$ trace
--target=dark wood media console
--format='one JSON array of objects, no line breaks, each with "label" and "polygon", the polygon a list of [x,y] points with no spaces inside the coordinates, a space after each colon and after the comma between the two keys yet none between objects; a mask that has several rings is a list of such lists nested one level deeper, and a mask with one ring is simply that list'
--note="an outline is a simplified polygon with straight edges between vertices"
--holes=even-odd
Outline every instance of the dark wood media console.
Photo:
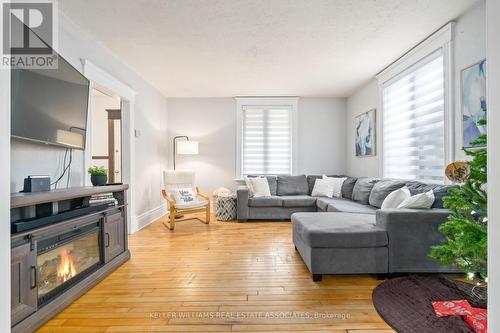
[{"label": "dark wood media console", "polygon": [[[17,333],[32,332],[66,307],[130,258],[127,240],[126,191],[129,185],[115,185],[98,187],[82,187],[34,193],[11,194],[11,314],[12,332]],[[117,204],[94,206],[89,204],[90,196],[112,192]]]}]

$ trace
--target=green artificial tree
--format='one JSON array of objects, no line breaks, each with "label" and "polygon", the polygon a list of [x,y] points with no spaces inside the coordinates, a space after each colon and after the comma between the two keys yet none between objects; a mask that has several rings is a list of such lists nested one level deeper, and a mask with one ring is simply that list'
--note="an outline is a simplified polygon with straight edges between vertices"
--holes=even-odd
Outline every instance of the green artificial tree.
[{"label": "green artificial tree", "polygon": [[[442,244],[432,248],[430,256],[438,261],[443,265],[453,264],[467,272],[469,277],[480,275],[481,279],[487,277],[487,195],[486,187],[487,181],[487,151],[486,146],[487,138],[485,133],[470,144],[476,148],[463,150],[471,159],[468,163],[470,173],[463,185],[449,190],[449,195],[443,198],[445,208],[449,209],[451,213],[446,222],[442,224],[439,228],[446,238]],[[477,122],[482,126],[486,126],[486,119]],[[486,113],[486,105],[482,102],[482,109]]]}]

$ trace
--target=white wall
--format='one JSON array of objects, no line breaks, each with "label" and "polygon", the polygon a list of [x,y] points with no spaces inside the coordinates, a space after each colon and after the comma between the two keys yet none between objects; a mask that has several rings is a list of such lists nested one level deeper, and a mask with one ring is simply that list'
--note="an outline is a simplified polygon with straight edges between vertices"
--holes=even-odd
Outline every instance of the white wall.
[{"label": "white wall", "polygon": [[[147,212],[157,211],[163,204],[161,196],[161,170],[165,168],[167,160],[166,98],[108,50],[77,26],[67,19],[64,15],[60,14],[59,21],[59,53],[76,68],[82,72],[81,58],[87,59],[130,87],[137,92],[135,103],[135,128],[141,131],[142,135],[135,140],[136,157],[135,178],[136,183],[135,204],[135,215],[139,217],[140,225],[150,221],[142,221],[141,219],[149,220],[155,217]],[[26,175],[44,173],[55,176],[65,149],[15,141],[12,145],[12,161],[11,190],[16,191],[22,188],[22,180]],[[72,172],[71,186],[81,186],[84,182],[84,177],[89,176],[84,172],[83,152],[75,152],[74,161]]]},{"label": "white wall", "polygon": [[[187,135],[193,140],[199,141],[199,155],[193,156],[177,156],[177,168],[194,170],[197,175],[197,181],[203,191],[210,193],[219,187],[235,188],[236,166],[236,102],[234,98],[168,98],[169,142],[170,146],[174,135]],[[345,173],[344,149],[345,132],[344,128],[345,120],[345,99],[327,98],[299,98],[298,129],[299,145],[297,174],[328,173]]]},{"label": "white wall", "polygon": [[[359,177],[361,176],[374,177],[379,177],[379,157],[381,154],[381,136],[377,133],[381,133],[382,123],[381,114],[378,109],[378,84],[376,79],[372,79],[365,85],[361,88],[353,95],[347,99],[346,132],[346,166],[348,175]],[[377,109],[375,123],[376,121],[376,156],[359,157],[355,156],[355,134],[354,121],[355,117],[372,109]]]},{"label": "white wall", "polygon": [[0,332],[10,332],[10,292],[5,291],[11,289],[6,286],[10,286],[10,195],[9,191],[10,173],[10,72],[6,70],[0,69],[0,171],[0,222],[0,260],[0,286],[2,286],[2,295],[0,298]]},{"label": "white wall", "polygon": [[[186,135],[199,142],[199,155],[178,155],[176,161],[176,168],[196,171],[197,182],[203,192],[211,194],[217,187],[224,187],[233,188],[235,175],[236,129],[235,125],[236,119],[236,106],[234,98],[168,98],[167,103],[169,124],[168,129],[168,144],[172,145],[173,136]],[[170,148],[169,161],[172,168],[172,148]]]},{"label": "white wall", "polygon": [[[65,148],[33,143],[24,140],[12,139],[11,148],[11,166],[10,189],[12,193],[21,191],[23,188],[23,182],[24,178],[30,175],[49,175],[54,182],[61,174],[63,167],[63,160],[65,153]],[[79,150],[73,150],[73,155],[71,171],[70,186],[82,186],[84,181],[85,174],[83,168],[84,158],[83,151]],[[66,186],[66,174],[59,184],[58,189]]]},{"label": "white wall", "polygon": [[489,277],[488,294],[488,332],[500,332],[500,241],[500,207],[498,203],[500,200],[500,174],[498,171],[500,167],[500,133],[497,128],[500,128],[500,98],[499,94],[500,88],[500,45],[499,41],[500,22],[499,18],[500,8],[500,1],[494,0],[488,0],[487,5],[487,57],[488,103],[488,206],[488,213],[489,217],[488,228],[488,273]]},{"label": "white wall", "polygon": [[454,105],[455,141],[455,160],[462,160],[467,158],[462,149],[463,145],[461,99],[461,70],[477,62],[486,58],[486,10],[485,1],[480,1],[480,3],[460,18],[457,22],[455,27],[454,44],[454,81],[455,85],[454,89],[455,95]]},{"label": "white wall", "polygon": [[346,152],[345,137],[346,133],[344,125],[346,121],[346,100],[337,98],[300,98],[298,107],[299,111],[298,116],[298,167],[297,174],[344,174],[346,170],[345,156]]},{"label": "white wall", "polygon": [[[462,69],[479,61],[486,57],[486,29],[485,20],[486,14],[484,1],[480,1],[477,5],[455,21],[453,48],[454,62],[453,76],[454,98],[452,109],[454,121],[454,135],[455,139],[454,146],[454,160],[465,159],[465,155],[462,151],[462,138],[460,82],[460,73]],[[356,157],[354,146],[354,117],[371,109],[378,108],[379,100],[377,80],[374,78],[347,99],[347,121],[346,125],[347,135],[347,173],[354,176],[381,176],[380,168],[382,155],[382,113],[377,109],[377,133],[377,153],[375,157]]]}]

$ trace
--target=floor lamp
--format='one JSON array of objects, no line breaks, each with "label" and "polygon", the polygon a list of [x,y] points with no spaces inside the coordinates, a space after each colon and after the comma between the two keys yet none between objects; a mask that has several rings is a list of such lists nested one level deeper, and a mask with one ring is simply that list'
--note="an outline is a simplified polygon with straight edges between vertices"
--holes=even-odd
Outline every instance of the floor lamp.
[{"label": "floor lamp", "polygon": [[[182,155],[197,155],[199,150],[198,149],[198,142],[196,141],[191,141],[188,136],[175,136],[173,139],[173,167],[174,171],[176,168],[176,156],[177,154]],[[178,139],[186,139],[182,141],[178,141]]]},{"label": "floor lamp", "polygon": [[[198,155],[198,142],[189,140],[189,136],[175,136],[173,139],[173,169],[176,170],[176,154],[183,155]],[[174,217],[177,219],[183,218],[183,214],[178,214]],[[186,139],[179,142],[178,139]]]}]

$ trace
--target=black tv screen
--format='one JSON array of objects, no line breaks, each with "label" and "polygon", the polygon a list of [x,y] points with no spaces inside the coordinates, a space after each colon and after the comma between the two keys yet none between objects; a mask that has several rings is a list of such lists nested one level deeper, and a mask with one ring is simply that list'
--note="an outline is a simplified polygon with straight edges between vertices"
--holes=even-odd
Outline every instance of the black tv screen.
[{"label": "black tv screen", "polygon": [[86,128],[89,92],[89,80],[60,56],[58,56],[58,69],[11,69],[11,136],[18,138],[76,149],[85,149]]}]

